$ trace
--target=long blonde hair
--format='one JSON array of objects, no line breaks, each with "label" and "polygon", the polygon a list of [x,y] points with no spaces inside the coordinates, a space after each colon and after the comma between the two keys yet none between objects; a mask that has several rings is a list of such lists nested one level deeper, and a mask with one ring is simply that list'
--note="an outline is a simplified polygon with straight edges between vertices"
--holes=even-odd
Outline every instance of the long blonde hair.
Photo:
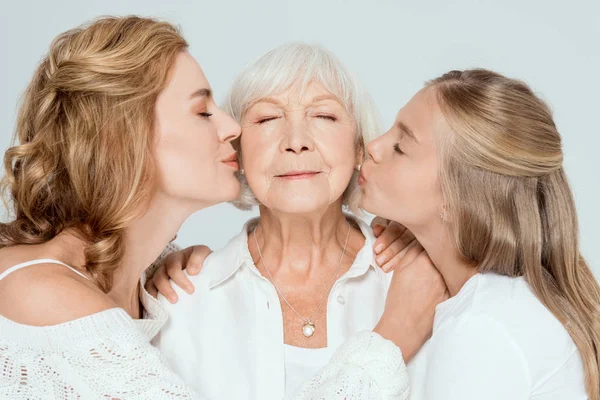
[{"label": "long blonde hair", "polygon": [[600,400],[600,287],[579,251],[578,224],[573,197],[564,171],[561,140],[549,108],[525,83],[485,70],[451,71],[430,82],[429,86],[435,90],[442,113],[452,132],[441,140],[440,148],[442,161],[440,176],[447,212],[451,213],[453,234],[460,254],[467,260],[477,265],[480,272],[491,272],[511,276],[523,276],[535,294],[566,328],[579,350],[585,369],[587,392],[591,400]]},{"label": "long blonde hair", "polygon": [[59,35],[53,42],[47,55],[42,60],[25,92],[18,114],[16,137],[19,143],[7,151],[4,158],[5,174],[0,186],[8,207],[12,208],[14,220],[0,225],[0,247],[22,244],[38,244],[48,241],[66,229],[73,228],[89,243],[85,251],[87,270],[106,293],[112,288],[112,275],[123,256],[124,228],[145,211],[153,188],[153,172],[152,151],[155,103],[158,95],[167,83],[169,70],[179,52],[187,49],[187,43],[172,25],[151,19],[131,16],[122,18],[106,17]]}]

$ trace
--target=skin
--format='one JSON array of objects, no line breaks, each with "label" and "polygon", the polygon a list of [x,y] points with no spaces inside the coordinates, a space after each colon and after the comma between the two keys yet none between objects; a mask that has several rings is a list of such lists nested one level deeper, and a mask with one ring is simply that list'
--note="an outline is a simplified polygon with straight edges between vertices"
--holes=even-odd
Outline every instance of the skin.
[{"label": "skin", "polygon": [[[156,194],[150,199],[148,211],[125,230],[125,252],[123,262],[114,277],[114,288],[106,295],[93,282],[80,277],[65,267],[53,264],[39,265],[21,269],[0,281],[0,290],[3,294],[0,303],[0,314],[19,323],[31,325],[52,325],[72,320],[97,312],[116,307],[124,308],[134,319],[140,317],[139,296],[139,276],[154,261],[190,214],[202,208],[236,198],[241,190],[234,174],[238,165],[227,161],[234,152],[231,142],[240,135],[241,129],[237,123],[217,107],[210,93],[210,86],[200,66],[186,51],[178,55],[170,72],[169,81],[157,100],[155,110],[156,139],[154,149],[155,162],[158,174]],[[12,246],[0,250],[0,272],[18,263],[39,258],[54,258],[85,272],[84,242],[72,231],[66,231],[49,241],[39,245]],[[25,291],[29,296],[22,296]]]},{"label": "skin", "polygon": [[[363,157],[356,147],[354,120],[341,102],[321,85],[313,82],[300,97],[300,87],[293,86],[284,92],[259,101],[249,108],[242,122],[244,133],[241,140],[246,176],[253,192],[261,203],[261,220],[256,232],[261,250],[268,269],[277,285],[295,309],[303,316],[312,316],[324,296],[329,292],[333,274],[336,270],[348,227],[341,211],[341,196],[350,181],[355,164]],[[385,270],[390,270],[397,266],[402,269],[415,260],[422,249],[409,231],[399,224],[389,224],[379,217],[373,224],[376,235],[381,238],[375,246]],[[168,281],[170,277],[191,293],[194,288],[182,272],[183,266],[188,265],[193,274],[198,272],[203,259],[210,251],[204,246],[196,246],[170,256],[166,261],[167,267],[160,268],[147,288],[154,292],[154,285],[174,303],[177,299]],[[326,310],[322,308],[314,320],[317,330],[311,338],[305,338],[301,331],[302,322],[289,306],[280,298],[283,316],[285,343],[301,347],[323,347],[327,345]],[[357,229],[352,229],[348,249],[338,276],[342,275],[350,266],[365,240]],[[249,240],[250,251],[260,272],[270,280],[269,274],[260,260],[255,242]],[[400,318],[393,323],[381,325],[382,332],[391,325],[397,330],[399,324],[406,323],[407,319]],[[395,304],[396,297],[393,293],[390,302]],[[430,276],[435,278],[439,273],[432,271]],[[402,313],[394,312],[394,319]]]},{"label": "skin", "polygon": [[458,293],[466,281],[476,273],[476,269],[461,258],[451,239],[447,217],[444,211],[444,201],[438,176],[440,165],[437,146],[437,135],[450,134],[450,130],[443,117],[433,88],[429,87],[417,93],[399,112],[393,127],[383,135],[369,144],[368,149],[370,159],[363,164],[360,181],[363,192],[362,206],[368,211],[401,223],[412,231],[442,275],[452,296]]},{"label": "skin", "polygon": [[[301,97],[300,85],[294,85],[284,92],[261,100],[249,108],[242,121],[244,134],[240,140],[246,177],[253,192],[261,204],[260,211],[261,217],[256,233],[265,263],[261,262],[255,240],[249,240],[249,249],[261,274],[270,279],[267,267],[276,284],[299,314],[311,317],[330,289],[329,285],[338,268],[338,264],[349,228],[342,213],[342,196],[360,159],[355,143],[356,134],[354,120],[339,100],[318,83],[311,83]],[[321,308],[313,320],[317,329],[311,338],[305,338],[301,329],[303,323],[289,306],[281,299],[285,343],[301,347],[327,347],[326,308]],[[355,228],[351,228],[347,252],[340,267],[339,276],[347,271],[364,242],[363,235]]]}]

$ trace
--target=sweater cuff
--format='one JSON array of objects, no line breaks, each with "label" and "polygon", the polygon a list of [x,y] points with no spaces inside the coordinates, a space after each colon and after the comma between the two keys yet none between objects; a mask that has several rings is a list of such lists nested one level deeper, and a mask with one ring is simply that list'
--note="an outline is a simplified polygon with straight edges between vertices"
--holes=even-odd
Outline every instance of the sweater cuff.
[{"label": "sweater cuff", "polygon": [[383,397],[400,398],[407,398],[410,389],[408,372],[399,347],[389,340],[372,331],[361,331],[348,338],[332,357],[332,362],[343,364],[350,364],[362,369],[378,386]]}]

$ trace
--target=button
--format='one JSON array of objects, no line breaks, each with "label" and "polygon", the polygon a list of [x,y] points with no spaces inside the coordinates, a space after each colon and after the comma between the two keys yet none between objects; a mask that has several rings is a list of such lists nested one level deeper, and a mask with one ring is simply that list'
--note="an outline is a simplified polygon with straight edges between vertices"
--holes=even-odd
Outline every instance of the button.
[{"label": "button", "polygon": [[341,304],[345,304],[345,298],[341,295],[340,295],[337,297],[337,301]]}]

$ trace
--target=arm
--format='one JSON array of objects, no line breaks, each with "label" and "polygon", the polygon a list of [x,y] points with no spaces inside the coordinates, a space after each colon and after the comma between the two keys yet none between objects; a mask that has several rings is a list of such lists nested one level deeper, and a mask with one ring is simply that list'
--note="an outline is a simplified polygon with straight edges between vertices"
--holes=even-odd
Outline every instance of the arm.
[{"label": "arm", "polygon": [[446,286],[441,276],[425,252],[420,252],[401,269],[394,272],[388,293],[384,313],[373,332],[359,332],[350,337],[336,352],[329,364],[310,381],[305,384],[298,395],[297,399],[322,399],[341,400],[350,399],[365,400],[369,399],[394,400],[407,400],[409,395],[409,379],[405,363],[409,361],[431,335],[435,310],[438,304],[448,298]]},{"label": "arm", "polygon": [[348,339],[336,352],[327,366],[301,388],[300,392],[295,396],[296,400],[320,399],[337,400],[349,399],[364,400],[407,400],[409,393],[409,379],[406,367],[400,349],[390,341],[373,332],[359,332]]},{"label": "arm", "polygon": [[[0,373],[0,398],[46,398],[121,399],[173,400],[177,399],[202,400],[202,396],[186,387],[180,378],[167,368],[156,349],[149,344],[135,327],[118,326],[113,335],[91,338],[80,338],[67,344],[58,346],[36,346],[30,343],[14,342],[6,338],[0,339],[0,357],[6,366],[19,366],[14,375],[4,375]],[[19,376],[21,368],[26,368],[27,374],[25,381]]]},{"label": "arm", "polygon": [[520,349],[512,339],[504,327],[490,318],[483,316],[467,316],[452,319],[440,327],[431,343],[424,400],[526,400],[530,398],[530,381],[528,367]]}]

